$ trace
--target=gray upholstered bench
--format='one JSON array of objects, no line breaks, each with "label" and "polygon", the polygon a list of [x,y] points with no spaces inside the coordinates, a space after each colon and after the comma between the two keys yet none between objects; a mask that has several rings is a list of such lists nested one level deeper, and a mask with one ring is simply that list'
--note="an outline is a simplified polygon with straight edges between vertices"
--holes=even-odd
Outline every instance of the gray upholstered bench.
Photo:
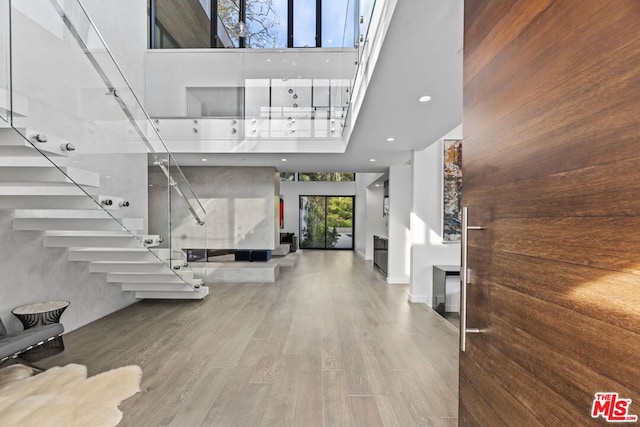
[{"label": "gray upholstered bench", "polygon": [[56,323],[38,326],[14,333],[8,333],[0,318],[0,364],[11,358],[17,358],[22,353],[52,340],[60,336],[64,331],[62,323]]}]

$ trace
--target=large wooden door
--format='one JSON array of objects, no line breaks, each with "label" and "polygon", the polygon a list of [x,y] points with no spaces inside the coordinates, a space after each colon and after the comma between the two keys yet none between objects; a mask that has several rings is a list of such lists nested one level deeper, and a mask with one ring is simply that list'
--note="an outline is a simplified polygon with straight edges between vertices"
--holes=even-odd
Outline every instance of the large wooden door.
[{"label": "large wooden door", "polygon": [[465,0],[464,80],[463,205],[469,208],[469,225],[484,226],[484,230],[469,230],[468,246],[467,327],[480,329],[480,333],[467,335],[466,351],[460,353],[460,426],[564,426],[607,425],[606,401],[597,403],[596,419],[591,417],[595,392],[615,392],[627,401],[627,416],[640,414],[640,0]]}]

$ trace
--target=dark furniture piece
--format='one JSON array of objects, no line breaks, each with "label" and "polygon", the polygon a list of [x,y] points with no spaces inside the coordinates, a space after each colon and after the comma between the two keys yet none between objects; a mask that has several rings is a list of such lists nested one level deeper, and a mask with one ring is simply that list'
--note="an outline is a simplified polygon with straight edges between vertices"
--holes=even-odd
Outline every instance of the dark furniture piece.
[{"label": "dark furniture piece", "polygon": [[460,276],[460,265],[434,265],[433,268],[432,307],[439,315],[445,316],[446,300],[446,276]]},{"label": "dark furniture piece", "polygon": [[251,261],[251,250],[236,250],[235,253],[235,261]]},{"label": "dark furniture piece", "polygon": [[[8,333],[0,318],[0,365],[10,359],[22,359],[25,353],[60,337],[64,330],[62,324],[56,323],[38,326],[14,333]],[[23,358],[27,361],[32,358]]]},{"label": "dark furniture piece", "polygon": [[296,252],[298,249],[298,236],[293,233],[280,233],[280,243],[283,244],[289,244],[290,246],[290,252]]},{"label": "dark furniture piece", "polygon": [[232,254],[236,251],[232,249],[206,249],[190,248],[186,248],[182,250],[186,253],[187,258],[187,262],[204,262],[211,261],[210,257],[211,258]]},{"label": "dark furniture piece", "polygon": [[[63,313],[69,305],[69,301],[51,301],[49,302],[37,303],[21,306],[12,310],[12,313],[20,320],[23,325],[25,333],[31,330],[39,328],[46,330],[49,325],[61,325],[59,321]],[[40,360],[62,352],[64,349],[64,343],[61,335],[62,331],[55,336],[34,348],[22,351],[21,358],[27,361],[32,362]]]},{"label": "dark furniture piece", "polygon": [[249,261],[251,262],[256,261],[261,262],[265,262],[270,260],[272,255],[272,250],[259,250],[253,249],[255,250],[235,250],[235,261]]},{"label": "dark furniture piece", "polygon": [[388,239],[380,236],[374,235],[373,238],[374,239],[373,246],[373,264],[386,278],[388,269]]}]

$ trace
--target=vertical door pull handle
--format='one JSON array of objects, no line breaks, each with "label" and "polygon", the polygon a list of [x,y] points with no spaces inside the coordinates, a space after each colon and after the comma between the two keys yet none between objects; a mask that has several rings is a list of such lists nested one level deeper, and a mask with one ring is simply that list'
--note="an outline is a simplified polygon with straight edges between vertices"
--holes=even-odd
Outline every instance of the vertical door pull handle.
[{"label": "vertical door pull handle", "polygon": [[466,299],[467,295],[468,273],[468,230],[484,230],[484,226],[468,226],[468,208],[463,206],[462,211],[461,238],[461,267],[460,278],[461,284],[460,291],[460,349],[463,353],[466,349],[466,333],[479,333],[482,331],[477,328],[467,328],[467,320],[466,316],[467,312],[467,303]]}]

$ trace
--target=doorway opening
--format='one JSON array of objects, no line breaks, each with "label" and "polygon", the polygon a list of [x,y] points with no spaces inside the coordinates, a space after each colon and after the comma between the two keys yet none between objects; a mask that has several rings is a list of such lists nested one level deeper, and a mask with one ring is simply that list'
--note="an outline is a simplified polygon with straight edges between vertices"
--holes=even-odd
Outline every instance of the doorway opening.
[{"label": "doorway opening", "polygon": [[301,248],[314,249],[325,249],[354,250],[354,234],[355,226],[354,222],[355,196],[299,196],[299,211],[300,227],[299,232]]}]

